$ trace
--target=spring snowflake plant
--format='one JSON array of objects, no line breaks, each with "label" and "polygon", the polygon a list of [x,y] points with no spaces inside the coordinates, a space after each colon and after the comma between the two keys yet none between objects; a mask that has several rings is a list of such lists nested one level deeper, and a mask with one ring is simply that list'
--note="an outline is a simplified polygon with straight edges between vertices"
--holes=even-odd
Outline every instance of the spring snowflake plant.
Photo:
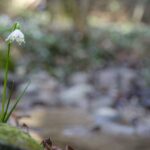
[{"label": "spring snowflake plant", "polygon": [[7,46],[7,51],[6,64],[5,69],[3,88],[2,94],[2,98],[1,103],[2,101],[1,109],[0,118],[0,122],[5,123],[7,122],[10,117],[12,113],[15,109],[18,103],[24,94],[29,84],[27,85],[20,95],[20,96],[17,97],[15,102],[10,109],[10,102],[12,94],[13,88],[13,84],[11,90],[9,94],[9,96],[7,96],[7,89],[6,91],[7,87],[8,77],[9,65],[9,61],[10,57],[11,47],[14,42],[20,45],[23,43],[25,43],[24,35],[20,29],[20,25],[19,23],[15,23],[12,27],[11,29],[11,33],[9,35],[6,39],[5,42],[6,40]]}]

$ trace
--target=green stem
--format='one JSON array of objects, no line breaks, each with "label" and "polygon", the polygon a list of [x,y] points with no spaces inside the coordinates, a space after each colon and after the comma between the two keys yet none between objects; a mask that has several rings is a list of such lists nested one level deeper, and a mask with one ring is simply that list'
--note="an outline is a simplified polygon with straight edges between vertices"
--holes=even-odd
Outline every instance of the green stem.
[{"label": "green stem", "polygon": [[3,116],[5,109],[6,98],[7,90],[6,92],[7,87],[8,75],[9,64],[10,54],[11,43],[8,43],[7,55],[6,60],[5,72],[4,79],[3,89],[2,98],[2,114],[1,115]]}]

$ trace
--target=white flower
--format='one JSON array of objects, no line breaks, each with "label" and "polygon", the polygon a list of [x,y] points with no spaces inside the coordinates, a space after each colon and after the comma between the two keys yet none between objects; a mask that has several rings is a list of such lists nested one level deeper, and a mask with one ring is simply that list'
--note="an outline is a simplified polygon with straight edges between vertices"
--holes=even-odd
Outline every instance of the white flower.
[{"label": "white flower", "polygon": [[11,33],[10,33],[8,37],[6,39],[7,42],[12,42],[10,43],[15,42],[16,42],[20,45],[23,43],[25,43],[24,35],[21,30],[17,29],[16,29]]}]

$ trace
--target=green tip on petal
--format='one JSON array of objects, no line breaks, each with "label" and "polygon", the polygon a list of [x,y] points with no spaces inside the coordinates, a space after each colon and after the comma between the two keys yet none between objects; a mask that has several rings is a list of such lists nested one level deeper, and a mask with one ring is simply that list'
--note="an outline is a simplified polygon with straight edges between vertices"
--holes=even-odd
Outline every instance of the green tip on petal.
[{"label": "green tip on petal", "polygon": [[17,27],[14,29],[20,29],[21,28],[19,23],[17,22],[15,27]]},{"label": "green tip on petal", "polygon": [[18,22],[17,22],[13,24],[12,28],[12,32],[17,29],[18,29],[22,28],[20,27],[20,23]]}]

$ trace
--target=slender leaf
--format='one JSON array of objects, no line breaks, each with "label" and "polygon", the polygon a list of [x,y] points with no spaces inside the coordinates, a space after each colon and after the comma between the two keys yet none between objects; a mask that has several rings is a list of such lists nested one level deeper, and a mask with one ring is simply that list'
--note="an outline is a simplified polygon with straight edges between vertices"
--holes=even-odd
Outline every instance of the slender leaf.
[{"label": "slender leaf", "polygon": [[5,118],[7,114],[10,103],[11,98],[13,93],[14,81],[13,82],[11,86],[9,97],[7,103],[5,112],[3,116],[2,117],[1,121],[4,122]]},{"label": "slender leaf", "polygon": [[30,83],[30,80],[29,82],[25,88],[17,99],[14,105],[13,106],[10,111],[5,118],[4,122],[7,122],[10,116],[16,107],[18,103],[21,99],[25,93]]}]

